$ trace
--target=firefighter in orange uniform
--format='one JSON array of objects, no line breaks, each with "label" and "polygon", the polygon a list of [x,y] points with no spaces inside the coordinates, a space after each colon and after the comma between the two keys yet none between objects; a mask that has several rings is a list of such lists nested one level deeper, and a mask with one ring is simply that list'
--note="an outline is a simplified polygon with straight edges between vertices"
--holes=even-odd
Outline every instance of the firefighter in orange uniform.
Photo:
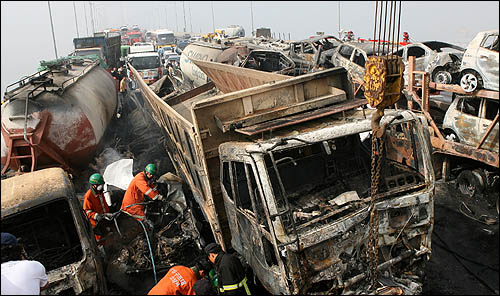
[{"label": "firefighter in orange uniform", "polygon": [[[101,174],[97,173],[91,175],[89,179],[91,186],[84,196],[83,209],[89,220],[93,228],[96,226],[97,222],[106,217],[110,217],[112,215],[106,202],[103,191],[104,180]],[[100,242],[102,236],[98,235],[95,235],[97,242]]]},{"label": "firefighter in orange uniform", "polygon": [[158,193],[157,186],[154,184],[153,179],[157,174],[157,170],[155,164],[148,164],[143,172],[138,173],[133,179],[130,183],[122,201],[121,210],[126,212],[139,221],[144,220],[145,216],[144,209],[144,205],[138,203],[143,203],[146,195],[153,200],[162,200],[162,195]]},{"label": "firefighter in orange uniform", "polygon": [[194,285],[199,279],[203,279],[211,268],[210,263],[206,260],[196,262],[192,267],[181,266],[181,265],[173,266],[167,273],[148,293],[148,295],[195,295]]}]

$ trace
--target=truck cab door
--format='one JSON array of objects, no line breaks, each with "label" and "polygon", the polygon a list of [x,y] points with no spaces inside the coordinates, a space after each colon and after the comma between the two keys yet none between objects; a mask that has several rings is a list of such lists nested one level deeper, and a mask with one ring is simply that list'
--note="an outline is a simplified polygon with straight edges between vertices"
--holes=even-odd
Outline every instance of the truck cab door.
[{"label": "truck cab door", "polygon": [[275,291],[279,291],[279,286],[283,286],[283,277],[278,261],[278,257],[274,248],[267,218],[264,201],[259,190],[253,169],[251,164],[238,161],[222,162],[222,176],[221,183],[224,201],[232,235],[231,243],[234,249],[247,260],[253,271],[259,278],[262,283],[268,290]]}]

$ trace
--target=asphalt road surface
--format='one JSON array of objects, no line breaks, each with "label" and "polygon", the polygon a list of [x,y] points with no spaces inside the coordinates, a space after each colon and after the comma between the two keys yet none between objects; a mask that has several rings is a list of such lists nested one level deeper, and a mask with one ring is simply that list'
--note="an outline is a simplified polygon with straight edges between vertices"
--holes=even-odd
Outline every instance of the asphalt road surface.
[{"label": "asphalt road surface", "polygon": [[[489,206],[479,197],[474,200],[462,195],[455,189],[454,182],[438,182],[436,186],[435,205],[435,222],[432,237],[432,256],[426,267],[426,277],[423,288],[423,294],[460,295],[499,295],[499,232],[498,215],[495,208]],[[486,221],[485,216],[480,219],[481,215],[486,215],[491,219]],[[497,196],[499,192],[493,192]],[[469,206],[463,206],[462,202]]]}]

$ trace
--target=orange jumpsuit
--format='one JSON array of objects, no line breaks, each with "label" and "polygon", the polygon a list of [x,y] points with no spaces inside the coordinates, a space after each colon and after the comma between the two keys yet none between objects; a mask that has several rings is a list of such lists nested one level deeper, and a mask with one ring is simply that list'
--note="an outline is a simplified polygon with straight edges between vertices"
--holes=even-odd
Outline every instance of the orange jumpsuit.
[{"label": "orange jumpsuit", "polygon": [[194,283],[198,280],[195,273],[191,268],[179,265],[171,268],[163,278],[149,291],[147,295],[195,295],[193,288]]},{"label": "orange jumpsuit", "polygon": [[144,205],[134,205],[127,208],[126,207],[133,204],[140,203],[144,202],[144,195],[148,195],[151,199],[155,200],[159,195],[157,187],[150,181],[146,180],[144,172],[139,172],[133,179],[130,183],[122,201],[121,209],[125,211],[138,220],[143,220],[145,216],[144,209]]},{"label": "orange jumpsuit", "polygon": [[[109,213],[110,211],[108,206],[105,200],[104,194],[95,192],[91,187],[86,193],[84,197],[83,208],[92,226],[95,227],[97,223],[95,216],[98,214]],[[97,241],[99,242],[101,238],[99,235],[95,235]]]}]

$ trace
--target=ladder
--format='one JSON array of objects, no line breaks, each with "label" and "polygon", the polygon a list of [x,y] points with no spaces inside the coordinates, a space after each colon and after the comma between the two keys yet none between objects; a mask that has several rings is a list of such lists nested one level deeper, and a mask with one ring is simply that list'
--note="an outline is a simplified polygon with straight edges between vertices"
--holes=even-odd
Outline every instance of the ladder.
[{"label": "ladder", "polygon": [[37,159],[41,154],[45,154],[60,164],[63,169],[67,171],[71,171],[70,167],[60,155],[49,146],[42,141],[42,138],[50,115],[48,111],[45,110],[41,112],[40,121],[36,128],[26,133],[26,138],[24,137],[24,133],[12,133],[8,131],[2,122],[1,131],[8,149],[7,156],[5,164],[1,172],[2,176],[12,165],[13,160],[19,169],[22,164],[23,166],[22,160],[31,159],[31,173],[37,169]]}]

